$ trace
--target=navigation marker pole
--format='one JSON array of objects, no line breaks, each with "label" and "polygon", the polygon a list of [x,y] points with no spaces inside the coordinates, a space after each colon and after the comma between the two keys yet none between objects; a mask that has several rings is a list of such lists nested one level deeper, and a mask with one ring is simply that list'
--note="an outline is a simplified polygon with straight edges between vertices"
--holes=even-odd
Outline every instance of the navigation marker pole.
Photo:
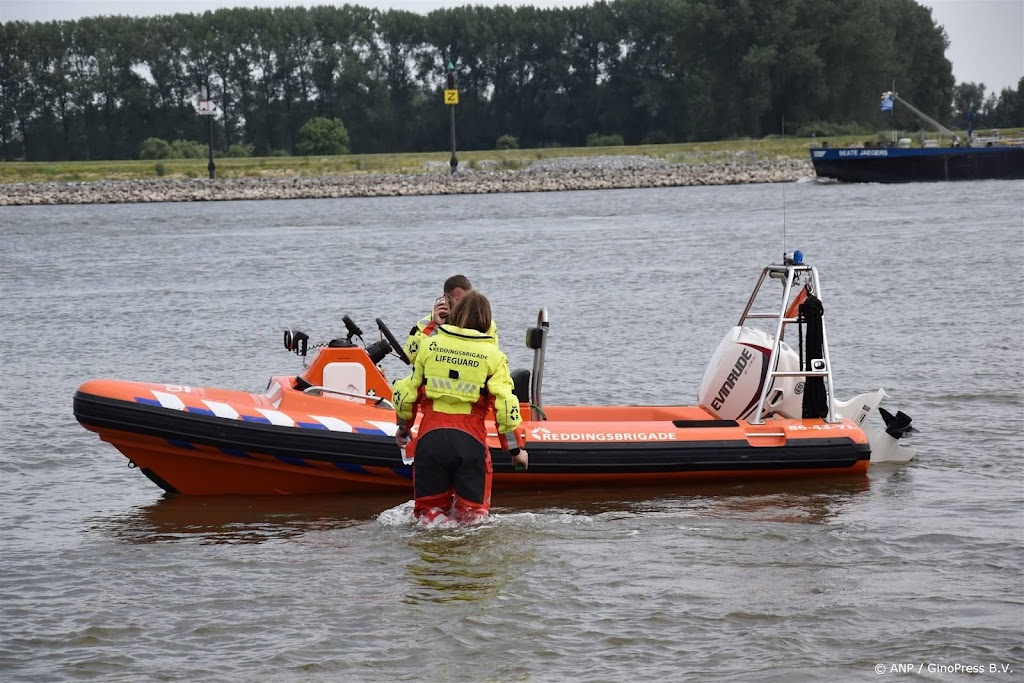
[{"label": "navigation marker pole", "polygon": [[447,66],[447,86],[444,92],[444,102],[449,108],[450,138],[450,145],[451,153],[450,162],[451,174],[455,174],[458,164],[458,160],[456,154],[455,106],[459,105],[459,93],[457,89],[455,74],[455,65],[450,61]]},{"label": "navigation marker pole", "polygon": [[215,179],[215,169],[213,145],[213,107],[212,103],[208,97],[208,89],[207,85],[202,85],[200,99],[198,103],[198,114],[202,116],[207,116],[209,125],[208,150],[208,171],[210,179]]}]

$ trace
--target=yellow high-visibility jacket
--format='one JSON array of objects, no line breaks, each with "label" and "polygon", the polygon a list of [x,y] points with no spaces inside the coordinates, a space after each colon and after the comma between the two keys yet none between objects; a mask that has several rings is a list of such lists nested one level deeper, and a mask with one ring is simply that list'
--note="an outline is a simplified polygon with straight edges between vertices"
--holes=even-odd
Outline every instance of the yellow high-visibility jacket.
[{"label": "yellow high-visibility jacket", "polygon": [[482,442],[486,441],[484,422],[489,407],[493,406],[500,439],[504,448],[517,443],[515,432],[521,421],[518,398],[514,395],[507,357],[499,348],[492,336],[473,330],[447,325],[437,325],[435,335],[424,337],[416,353],[413,373],[393,385],[393,399],[399,424],[411,423],[417,408],[424,413],[424,424],[420,428],[420,436],[431,428],[450,427],[462,429],[475,435]]},{"label": "yellow high-visibility jacket", "polygon": [[[406,343],[402,347],[410,361],[414,363],[418,350],[423,342],[424,337],[432,336],[436,331],[439,326],[433,323],[432,314],[426,316],[416,323],[410,331]],[[498,345],[498,332],[496,324],[492,321],[491,327],[486,335],[492,337],[494,345]]]}]

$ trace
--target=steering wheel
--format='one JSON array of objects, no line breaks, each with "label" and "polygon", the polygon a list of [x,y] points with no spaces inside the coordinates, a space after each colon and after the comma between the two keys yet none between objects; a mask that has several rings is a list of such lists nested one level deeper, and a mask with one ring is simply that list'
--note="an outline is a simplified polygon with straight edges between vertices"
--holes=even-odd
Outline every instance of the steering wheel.
[{"label": "steering wheel", "polygon": [[407,365],[411,365],[411,361],[404,351],[403,347],[398,342],[386,325],[380,318],[376,318],[375,321],[380,331],[391,345],[399,359]]}]

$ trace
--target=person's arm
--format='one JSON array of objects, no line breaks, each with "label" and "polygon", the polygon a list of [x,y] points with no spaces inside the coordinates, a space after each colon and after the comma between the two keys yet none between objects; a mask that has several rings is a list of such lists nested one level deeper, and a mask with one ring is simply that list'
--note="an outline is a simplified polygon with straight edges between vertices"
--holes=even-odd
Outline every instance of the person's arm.
[{"label": "person's arm", "polygon": [[504,354],[499,352],[493,371],[487,381],[487,389],[494,401],[494,410],[499,440],[503,449],[508,450],[514,461],[516,470],[528,468],[528,455],[524,447],[524,441],[518,430],[521,420],[518,398],[513,394],[513,383],[510,375],[507,358]]},{"label": "person's arm", "polygon": [[393,394],[392,401],[395,407],[398,429],[396,433],[396,441],[400,447],[406,445],[411,438],[411,427],[414,423],[416,408],[419,397],[419,389],[423,382],[423,375],[424,363],[417,358],[414,364],[414,371],[406,377],[395,382],[392,389]]}]

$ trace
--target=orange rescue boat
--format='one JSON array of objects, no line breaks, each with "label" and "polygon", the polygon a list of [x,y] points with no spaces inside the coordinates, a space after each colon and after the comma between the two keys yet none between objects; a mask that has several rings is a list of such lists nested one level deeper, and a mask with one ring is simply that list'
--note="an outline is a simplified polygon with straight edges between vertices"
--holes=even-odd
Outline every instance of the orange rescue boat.
[{"label": "orange rescue boat", "polygon": [[[882,389],[842,402],[833,397],[832,378],[817,269],[803,264],[801,252],[792,252],[781,263],[765,266],[738,323],[720,344],[705,373],[696,406],[547,406],[541,401],[544,352],[549,325],[545,308],[525,337],[534,354],[533,369],[512,372],[523,417],[521,428],[530,457],[530,470],[519,473],[491,438],[495,490],[622,486],[710,479],[865,474],[871,461],[909,461],[915,454],[903,439],[916,431],[904,413],[890,414],[878,405],[886,395]],[[295,376],[273,376],[263,393],[170,384],[98,379],[85,382],[74,395],[74,413],[79,422],[121,451],[134,466],[165,491],[192,495],[350,493],[411,489],[412,466],[404,463],[394,439],[395,425],[390,386],[379,364],[392,351],[408,362],[387,326],[378,318],[381,340],[359,346],[363,332],[345,315],[348,335],[311,351],[307,334],[286,330],[284,346],[304,359],[304,371]],[[765,283],[782,283],[781,306],[773,313],[756,313],[752,309]],[[884,431],[865,426],[865,418],[877,408],[886,424]],[[786,332],[795,332],[803,356],[782,341]],[[775,325],[771,333],[752,326],[760,319]]]}]

